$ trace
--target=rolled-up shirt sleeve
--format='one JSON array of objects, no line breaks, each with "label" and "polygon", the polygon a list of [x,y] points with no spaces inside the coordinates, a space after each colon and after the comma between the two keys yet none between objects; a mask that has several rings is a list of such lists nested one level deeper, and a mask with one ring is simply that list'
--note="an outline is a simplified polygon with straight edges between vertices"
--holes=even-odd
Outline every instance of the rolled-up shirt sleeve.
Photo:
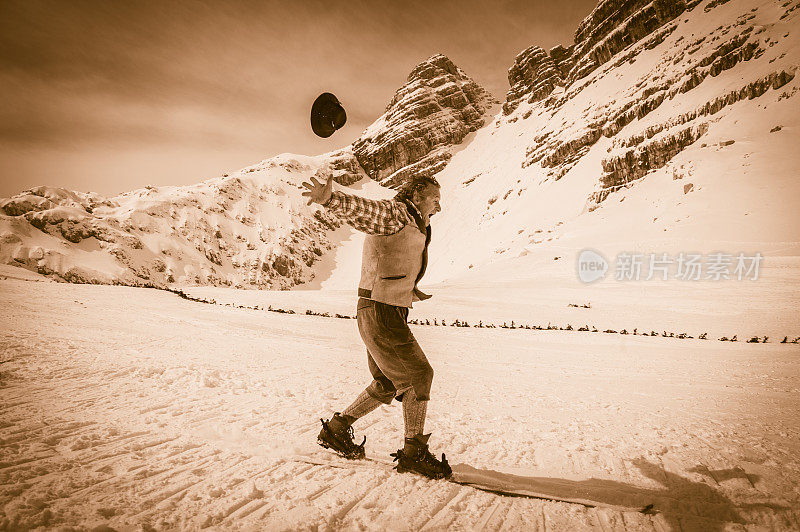
[{"label": "rolled-up shirt sleeve", "polygon": [[393,200],[373,200],[351,195],[335,190],[328,201],[322,205],[330,212],[336,215],[358,230],[368,234],[383,235],[390,235],[399,231],[410,222],[410,217],[404,205],[400,202]]}]

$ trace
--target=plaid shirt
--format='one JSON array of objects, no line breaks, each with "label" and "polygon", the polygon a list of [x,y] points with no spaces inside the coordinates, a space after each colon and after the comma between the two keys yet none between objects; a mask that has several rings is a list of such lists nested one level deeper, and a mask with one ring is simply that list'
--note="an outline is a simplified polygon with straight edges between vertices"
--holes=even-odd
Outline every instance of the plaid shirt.
[{"label": "plaid shirt", "polygon": [[410,224],[417,225],[404,203],[393,199],[385,200],[372,200],[353,195],[346,194],[339,191],[334,191],[329,201],[323,205],[331,212],[342,218],[356,229],[368,234],[379,235],[390,235],[398,232],[406,225]]}]

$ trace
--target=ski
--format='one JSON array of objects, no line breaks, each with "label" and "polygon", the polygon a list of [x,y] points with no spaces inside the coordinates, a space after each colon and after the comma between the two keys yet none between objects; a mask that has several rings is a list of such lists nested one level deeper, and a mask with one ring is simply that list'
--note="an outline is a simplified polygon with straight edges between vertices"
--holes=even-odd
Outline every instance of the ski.
[{"label": "ski", "polygon": [[[578,505],[588,508],[605,508],[623,512],[633,512],[647,514],[654,514],[659,512],[653,503],[640,507],[624,506],[577,498],[561,497],[524,489],[507,488],[471,481],[461,477],[455,470],[451,477],[440,480],[505,497],[534,499]],[[292,461],[325,467],[348,469],[360,467],[367,468],[373,468],[377,467],[395,469],[395,463],[391,461],[369,456],[358,460],[349,460],[337,455],[331,459],[327,459],[307,456],[294,456]],[[427,478],[421,475],[417,475],[421,478]]]}]

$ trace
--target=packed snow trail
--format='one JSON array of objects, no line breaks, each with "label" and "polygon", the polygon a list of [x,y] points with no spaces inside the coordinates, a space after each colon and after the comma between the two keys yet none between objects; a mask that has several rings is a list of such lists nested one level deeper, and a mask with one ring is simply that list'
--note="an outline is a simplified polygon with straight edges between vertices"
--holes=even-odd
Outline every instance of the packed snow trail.
[{"label": "packed snow trail", "polygon": [[[485,471],[579,483],[595,482],[636,493],[658,493],[673,505],[655,516],[522,498],[511,499],[413,475],[371,470],[344,470],[299,463],[292,457],[317,455],[318,419],[342,408],[369,380],[364,351],[353,320],[282,314],[195,303],[163,291],[111,286],[75,285],[0,278],[0,404],[0,529],[112,526],[116,530],[185,529],[517,529],[720,530],[731,524],[789,530],[800,528],[800,418],[796,406],[800,361],[797,345],[754,345],[586,334],[564,331],[522,331],[417,327],[413,328],[436,372],[427,430],[433,431],[432,452],[446,452],[450,461]],[[368,453],[386,457],[400,445],[402,416],[398,406],[382,408],[355,424],[356,436],[367,435]]]}]

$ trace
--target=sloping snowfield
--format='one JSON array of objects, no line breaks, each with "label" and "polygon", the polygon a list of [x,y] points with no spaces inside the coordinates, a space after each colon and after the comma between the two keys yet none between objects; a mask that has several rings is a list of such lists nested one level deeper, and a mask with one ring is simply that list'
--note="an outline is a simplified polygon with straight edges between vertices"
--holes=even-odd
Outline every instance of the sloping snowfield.
[{"label": "sloping snowfield", "polygon": [[[800,529],[800,415],[796,406],[800,385],[800,346],[791,344],[752,344],[574,332],[411,326],[436,370],[428,423],[433,451],[445,451],[456,472],[471,467],[490,475],[504,473],[578,488],[607,505],[653,503],[660,513],[652,515],[538,500],[504,497],[371,465],[336,468],[301,463],[300,459],[331,457],[315,443],[320,418],[343,408],[370,380],[355,320],[268,312],[186,301],[168,292],[136,288],[52,283],[22,270],[6,267],[0,280],[0,404],[0,529],[107,527],[119,530],[188,529],[200,528],[261,530],[332,529],[717,530]],[[402,416],[398,402],[356,422],[356,436],[367,435],[367,453],[384,459],[400,445]]]}]

